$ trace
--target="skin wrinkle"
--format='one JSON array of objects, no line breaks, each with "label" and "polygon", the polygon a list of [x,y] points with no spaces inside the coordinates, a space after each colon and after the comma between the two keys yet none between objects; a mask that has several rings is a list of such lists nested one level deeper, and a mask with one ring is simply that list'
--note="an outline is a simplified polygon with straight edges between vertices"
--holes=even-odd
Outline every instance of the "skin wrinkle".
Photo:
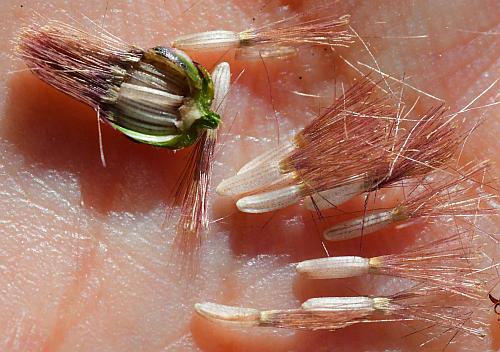
[{"label": "skin wrinkle", "polygon": [[0,341],[0,349],[8,351],[26,351],[39,349],[39,345],[41,341],[40,337],[36,329],[36,321],[25,312],[21,311],[18,316],[12,319],[10,328],[8,332]]},{"label": "skin wrinkle", "polygon": [[[16,311],[24,310],[34,318],[34,334],[41,342],[57,332],[50,329],[58,319],[53,313],[64,301],[64,291],[77,281],[76,263],[81,261],[90,235],[108,248],[100,265],[88,263],[98,281],[103,283],[94,307],[78,307],[78,298],[70,302],[67,316],[60,321],[75,319],[71,312],[81,311],[80,321],[53,340],[60,351],[91,350],[115,351],[163,349],[181,336],[188,336],[167,349],[174,351],[198,350],[209,351],[232,350],[262,351],[335,349],[339,351],[400,349],[409,351],[415,344],[400,337],[409,331],[392,324],[352,328],[334,333],[317,333],[264,330],[233,330],[211,324],[191,314],[195,301],[209,300],[269,308],[287,308],[313,296],[341,293],[364,292],[399,286],[397,281],[371,278],[349,281],[310,282],[283,275],[287,263],[325,255],[309,213],[297,208],[279,212],[269,222],[269,216],[251,216],[235,213],[230,200],[212,195],[212,218],[228,217],[212,226],[203,248],[202,269],[195,281],[183,283],[176,271],[180,264],[171,258],[171,233],[159,230],[162,220],[161,212],[183,157],[132,143],[104,127],[104,148],[109,164],[107,170],[100,167],[94,112],[40,83],[28,73],[0,75],[2,111],[0,138],[14,147],[5,151],[2,160],[10,177],[19,180],[27,191],[24,196],[10,191],[0,195],[3,214],[15,207],[9,216],[13,226],[1,229],[0,248],[9,248],[9,258],[0,257],[0,263],[14,274],[6,276],[0,268],[0,284],[4,287],[15,282],[17,292],[2,290],[2,301],[9,302],[0,316],[0,331],[13,335],[12,322],[23,319]],[[455,1],[456,14],[442,11],[451,5],[446,1],[412,6],[413,12],[398,14],[407,5],[386,2],[381,11],[379,4],[339,2],[339,12],[352,12],[356,30],[363,36],[365,18],[388,21],[385,34],[419,34],[427,31],[400,29],[415,12],[434,26],[432,39],[365,39],[371,43],[382,69],[400,78],[404,72],[415,86],[447,99],[456,110],[467,103],[495,78],[495,66],[479,68],[490,73],[490,79],[480,79],[473,91],[463,92],[464,86],[446,82],[474,82],[483,73],[475,66],[460,69],[465,63],[457,61],[462,40],[474,37],[447,29],[448,41],[434,41],[443,26],[454,23],[454,16],[467,13],[466,20],[459,21],[460,29],[481,30],[494,27],[495,2],[482,2],[481,6]],[[318,1],[294,1],[288,9],[275,9],[288,1],[272,1],[263,9],[251,2],[239,3],[231,1],[203,2],[183,14],[194,3],[142,1],[129,3],[113,1],[72,2],[68,5],[58,1],[19,5],[18,1],[8,0],[4,5],[11,16],[2,24],[5,41],[0,41],[0,52],[11,53],[11,39],[20,20],[30,24],[32,9],[47,17],[68,18],[53,10],[63,9],[80,22],[84,13],[99,24],[107,4],[106,28],[124,39],[146,47],[169,42],[176,34],[188,31],[211,29],[222,24],[230,29],[243,29],[253,23],[252,16],[263,22],[277,19],[280,13],[295,13]],[[273,113],[269,103],[267,81],[263,80],[261,63],[233,64],[233,76],[246,66],[228,118],[237,117],[228,136],[222,135],[224,146],[218,153],[213,186],[252,157],[277,141]],[[331,66],[334,55],[323,56],[322,50],[305,50],[297,59],[266,63],[270,71],[275,105],[280,114],[281,137],[304,124],[305,118],[318,110],[318,100],[290,95],[292,89],[323,94],[334,77]],[[378,254],[400,249],[413,242],[412,234],[417,232],[420,239],[432,238],[432,230],[410,227],[399,233],[396,242],[391,232],[364,239],[363,247]],[[480,143],[484,133],[490,152],[499,148],[493,130],[498,126],[491,117],[470,141],[465,157],[495,157]],[[358,242],[329,246],[331,254],[358,254]],[[438,60],[434,55],[416,57],[411,53],[447,51],[454,39],[458,37],[456,52]],[[2,53],[0,64],[2,72],[24,68],[21,63]],[[473,339],[459,338],[461,345],[446,350],[485,350]],[[491,59],[499,56],[494,36],[482,39]],[[339,82],[357,75],[335,60]],[[375,66],[359,49],[342,52],[349,57]],[[196,59],[210,67],[221,56],[196,54]],[[253,262],[251,277],[230,278]],[[78,292],[92,289],[92,278],[84,278]],[[494,350],[499,347],[498,339],[485,345]],[[410,54],[394,59],[394,53],[401,53],[405,47]],[[405,88],[405,101],[413,101],[414,96]],[[251,262],[253,258],[263,253],[270,258]],[[53,180],[45,173],[52,170],[60,178]],[[477,23],[472,20],[477,12],[485,13]],[[15,189],[1,177],[2,188]],[[355,209],[359,204],[353,201],[346,209]],[[439,77],[443,69],[453,77]],[[49,209],[59,216],[44,213],[43,209]],[[31,335],[20,335],[26,344]],[[492,115],[499,111],[496,107],[489,110]],[[44,237],[48,246],[39,246]],[[230,122],[222,127],[228,133]],[[468,348],[463,343],[477,344]]]},{"label": "skin wrinkle", "polygon": [[[47,338],[41,350],[44,351],[51,351],[58,350],[64,339],[65,335],[83,319],[87,315],[92,313],[96,306],[95,302],[100,297],[97,293],[101,287],[91,288],[90,284],[92,272],[98,271],[101,266],[96,255],[96,247],[95,243],[89,248],[87,253],[79,254],[76,259],[77,263],[77,268],[72,276],[74,276],[73,280],[67,287],[62,295],[63,299],[59,303],[57,310],[57,319],[54,325],[51,329],[51,333]],[[85,292],[88,288],[97,291],[96,294]],[[86,299],[85,296],[92,296]],[[81,302],[83,298],[85,302]]]},{"label": "skin wrinkle", "polygon": [[[479,73],[488,72],[493,64],[498,60],[494,58],[494,53],[498,51],[498,43],[491,44],[488,40],[484,40],[484,35],[478,34],[477,36],[461,46],[458,46],[447,52],[439,55],[445,62],[447,58],[460,56],[458,64],[454,67],[449,67],[441,77],[446,77],[446,73],[449,75],[455,72],[461,72],[460,68],[464,67],[469,70]],[[463,80],[457,79],[448,80],[451,89],[451,84],[460,84],[465,87]],[[481,57],[478,60],[477,55],[478,51],[482,53]],[[452,96],[452,98],[461,98],[458,96]]]}]

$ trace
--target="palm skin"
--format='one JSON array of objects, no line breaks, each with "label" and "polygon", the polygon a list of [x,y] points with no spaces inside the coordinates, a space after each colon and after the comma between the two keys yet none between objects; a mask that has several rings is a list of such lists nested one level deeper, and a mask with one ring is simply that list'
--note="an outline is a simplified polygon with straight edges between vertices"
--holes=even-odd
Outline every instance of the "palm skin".
[{"label": "palm skin", "polygon": [[[40,82],[28,72],[7,74],[24,68],[22,62],[12,59],[12,39],[19,25],[31,22],[33,10],[44,17],[81,22],[85,15],[123,39],[145,47],[168,44],[177,34],[222,27],[242,30],[256,21],[264,23],[324,2],[320,1],[271,2],[264,7],[251,2],[222,0],[192,3],[173,1],[75,1],[68,5],[65,1],[36,2],[20,6],[18,1],[6,0],[2,6],[9,15],[3,22],[0,63],[2,115],[1,119],[0,272],[2,311],[0,315],[0,351],[277,351],[414,349],[415,341],[404,337],[412,330],[400,324],[357,326],[336,332],[294,332],[270,329],[230,329],[206,322],[193,314],[193,305],[200,300],[265,308],[294,307],[309,297],[370,292],[397,287],[397,282],[381,278],[320,282],[296,279],[291,263],[325,255],[310,214],[297,206],[280,212],[273,217],[238,214],[230,200],[214,194],[211,198],[213,223],[200,250],[200,269],[195,277],[183,275],[182,260],[173,247],[173,223],[162,227],[165,209],[186,155],[133,143],[109,128],[103,129],[107,168],[100,164],[95,112]],[[411,84],[446,100],[454,111],[463,107],[497,78],[500,48],[494,34],[498,32],[498,4],[494,1],[412,1],[351,2],[337,4],[338,14],[352,13],[353,25],[370,43],[382,71],[410,79]],[[243,163],[288,136],[293,129],[303,126],[333,94],[332,81],[348,81],[358,75],[340,62],[337,55],[320,49],[307,49],[296,58],[284,61],[243,63],[231,61],[234,76],[246,68],[230,97],[231,103],[221,135],[223,146],[217,154],[213,184],[235,172]],[[498,107],[464,114],[471,125],[483,112],[489,116],[468,140],[461,161],[497,158]],[[419,239],[432,237],[443,228],[416,226],[396,233],[389,231],[363,239],[364,255],[379,254],[403,249]],[[458,336],[448,350],[497,350],[500,346],[500,331],[493,312],[489,318],[493,326],[484,342]],[[361,47],[338,51],[349,61],[376,65]],[[358,241],[328,246],[331,255],[359,254]],[[221,55],[192,54],[196,60],[210,68]],[[498,89],[493,89],[478,102],[480,106],[495,101]],[[325,96],[321,100],[293,95],[293,90]],[[493,234],[499,224],[485,220],[482,227]],[[489,253],[499,256],[497,244],[490,240]],[[408,89],[405,96],[411,102],[417,94]],[[438,102],[426,98],[420,109]],[[277,127],[273,109],[280,112]],[[407,38],[427,33],[428,38]]]}]

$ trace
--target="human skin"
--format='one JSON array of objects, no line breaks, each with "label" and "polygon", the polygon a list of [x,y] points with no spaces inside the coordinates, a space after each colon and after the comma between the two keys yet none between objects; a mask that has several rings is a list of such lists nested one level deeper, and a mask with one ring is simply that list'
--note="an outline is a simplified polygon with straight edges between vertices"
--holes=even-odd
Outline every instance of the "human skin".
[{"label": "human skin", "polygon": [[[419,336],[405,337],[413,328],[402,323],[359,325],[335,332],[297,332],[264,328],[233,329],[208,322],[193,313],[193,304],[204,301],[261,308],[292,308],[311,297],[397,291],[398,282],[385,278],[313,282],[297,278],[290,263],[325,255],[312,215],[298,206],[274,214],[250,215],[238,214],[231,199],[211,195],[211,219],[217,219],[203,236],[196,275],[185,272],[185,261],[173,242],[173,220],[164,221],[171,193],[187,155],[133,143],[107,126],[103,126],[103,142],[107,163],[105,169],[100,163],[95,111],[40,82],[24,68],[23,63],[13,57],[13,39],[18,26],[51,17],[88,26],[85,15],[118,37],[146,48],[169,43],[178,34],[219,28],[243,30],[255,22],[266,23],[323,2],[271,1],[265,6],[248,1],[208,0],[200,2],[166,1],[44,1],[26,3],[4,0],[0,62],[0,148],[0,351],[353,351],[414,350]],[[382,70],[398,77],[405,76],[411,84],[447,101],[453,111],[459,110],[496,80],[500,65],[498,1],[430,1],[338,2],[338,14],[351,13],[355,30],[366,37]],[[304,125],[333,94],[334,76],[338,82],[348,82],[359,75],[341,63],[335,54],[319,49],[305,49],[297,58],[281,61],[233,62],[229,53],[223,58],[231,62],[234,78],[245,68],[230,96],[230,103],[220,135],[221,147],[217,152],[212,185],[235,172],[246,161],[290,136],[291,131]],[[471,127],[483,112],[486,118],[468,139],[460,161],[498,159],[500,125],[497,106],[463,114]],[[363,255],[398,252],[423,239],[443,235],[450,227],[437,225],[429,227],[414,225],[399,231],[392,229],[363,238]],[[496,350],[500,348],[500,325],[492,309],[482,316],[493,325],[484,340],[458,335],[448,350]],[[346,59],[376,65],[360,46],[339,51]],[[359,254],[359,241],[327,246],[334,255]],[[210,68],[222,55],[192,54],[196,60]],[[495,102],[498,92],[498,85],[483,96],[474,106]],[[498,261],[498,245],[485,235],[486,251]],[[498,228],[496,220],[479,221],[484,231],[495,234]],[[423,96],[416,113],[438,102]],[[405,87],[405,99],[410,105],[418,94]],[[442,350],[447,338],[428,345],[429,350]],[[324,96],[319,99],[294,95],[293,90]],[[498,166],[494,166],[490,174],[498,175]],[[407,38],[428,33],[427,38]]]}]

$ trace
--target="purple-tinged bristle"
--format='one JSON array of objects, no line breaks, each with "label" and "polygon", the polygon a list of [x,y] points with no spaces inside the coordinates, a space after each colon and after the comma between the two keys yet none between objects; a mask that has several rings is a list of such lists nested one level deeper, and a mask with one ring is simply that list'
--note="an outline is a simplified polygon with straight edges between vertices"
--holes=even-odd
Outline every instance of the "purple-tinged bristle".
[{"label": "purple-tinged bristle", "polygon": [[253,28],[239,33],[241,44],[244,46],[264,45],[265,46],[282,46],[286,47],[302,45],[317,45],[340,46],[348,47],[352,43],[354,38],[353,34],[349,32],[348,27],[350,20],[350,15],[344,15],[339,17],[334,15],[324,15],[325,11],[329,11],[328,7],[318,7],[318,8],[298,14],[270,24],[262,26],[258,28]]},{"label": "purple-tinged bristle", "polygon": [[293,171],[297,173],[302,181],[309,187],[310,194],[340,186],[348,182],[363,182],[377,170],[387,153],[386,149],[390,147],[388,136],[392,123],[392,119],[396,117],[397,111],[388,101],[387,97],[379,97],[375,92],[377,85],[365,79],[353,85],[342,97],[338,99],[321,115],[315,119],[295,137],[295,143],[300,146],[281,162],[282,169],[288,172]]},{"label": "purple-tinged bristle", "polygon": [[423,176],[430,172],[443,167],[453,156],[457,151],[463,139],[458,132],[458,127],[455,121],[448,123],[449,118],[446,114],[448,108],[441,104],[440,106],[430,109],[424,114],[419,119],[415,125],[400,136],[394,135],[394,143],[391,152],[387,152],[389,168],[382,166],[379,171],[379,175],[375,179],[381,180],[374,187],[374,189],[385,187],[405,179],[413,178]]},{"label": "purple-tinged bristle", "polygon": [[109,92],[109,88],[121,75],[125,75],[127,66],[139,61],[142,55],[142,51],[126,44],[118,39],[104,33],[94,34],[88,33],[58,21],[50,21],[47,25],[41,26],[32,25],[21,29],[17,47],[18,53],[35,75],[52,86],[95,108],[99,106]]}]

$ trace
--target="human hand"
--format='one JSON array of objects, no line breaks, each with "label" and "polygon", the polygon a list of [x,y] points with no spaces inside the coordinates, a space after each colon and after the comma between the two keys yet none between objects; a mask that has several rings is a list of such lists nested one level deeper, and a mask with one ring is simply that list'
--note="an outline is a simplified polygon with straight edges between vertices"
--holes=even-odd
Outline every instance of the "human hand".
[{"label": "human hand", "polygon": [[[10,0],[4,3],[5,14],[0,68],[2,75],[1,163],[0,268],[2,311],[0,315],[1,351],[138,351],[234,350],[239,351],[383,350],[390,349],[412,350],[415,340],[403,337],[412,330],[400,324],[361,325],[334,332],[294,332],[270,329],[230,329],[212,324],[193,314],[194,302],[208,301],[263,308],[296,307],[307,298],[334,294],[397,288],[397,281],[380,279],[319,282],[297,280],[290,263],[325,255],[310,214],[297,206],[268,216],[238,214],[231,200],[212,194],[212,219],[222,218],[211,226],[200,249],[200,267],[196,278],[183,275],[182,261],[173,244],[173,223],[162,228],[166,206],[186,155],[132,143],[111,129],[104,128],[103,140],[108,167],[100,164],[95,112],[43,83],[27,72],[6,74],[24,68],[22,62],[11,60],[12,38],[22,23],[31,23],[33,10],[43,16],[85,24],[84,14],[120,38],[144,47],[168,44],[178,34],[218,28],[243,29],[255,22],[266,23],[328,1],[292,1],[285,9],[283,0],[263,5],[240,1],[138,1],[130,2],[74,1],[70,4],[57,0],[22,5]],[[447,101],[455,111],[466,105],[497,78],[499,46],[496,39],[499,6],[493,1],[372,2],[338,2],[338,14],[351,13],[353,26],[369,43],[383,72],[406,78],[411,84]],[[233,77],[246,68],[231,94],[229,107],[220,136],[221,145],[214,168],[213,185],[234,172],[246,161],[277,143],[277,137],[286,138],[291,130],[303,126],[332,95],[333,80],[348,81],[359,75],[345,66],[335,55],[320,48],[304,50],[298,57],[283,61],[232,62]],[[464,114],[471,125],[483,111],[489,118],[467,139],[462,160],[497,159],[497,106]],[[364,238],[363,246],[367,252],[382,254],[403,249],[419,238],[433,236],[440,228],[409,227],[395,235],[394,230]],[[456,350],[494,350],[500,348],[500,330],[493,314],[490,319],[493,326],[484,342],[468,337],[456,337]],[[339,51],[349,60],[375,65],[361,46]],[[359,242],[329,245],[331,254],[358,254]],[[191,55],[209,68],[216,63],[220,55]],[[477,106],[493,102],[498,97],[495,88],[477,102]],[[484,221],[483,229],[494,234],[498,223]],[[297,96],[292,91],[323,95],[321,99]],[[490,240],[490,252],[498,254],[498,244]],[[418,94],[405,88],[409,102]],[[427,33],[427,38],[407,38]],[[443,343],[430,346],[441,350]],[[437,104],[430,97],[424,103]],[[273,110],[280,112],[277,121]]]}]

